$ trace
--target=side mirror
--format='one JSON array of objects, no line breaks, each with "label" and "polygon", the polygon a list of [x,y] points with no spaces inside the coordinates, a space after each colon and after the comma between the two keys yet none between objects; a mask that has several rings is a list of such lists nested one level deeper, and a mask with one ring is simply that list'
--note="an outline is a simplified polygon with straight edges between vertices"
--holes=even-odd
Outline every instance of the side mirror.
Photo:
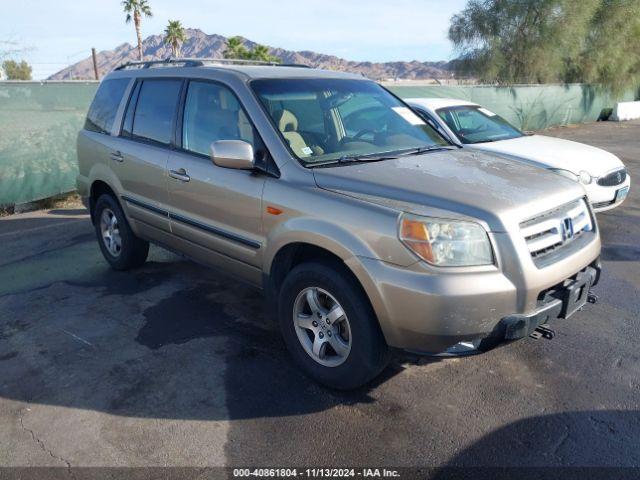
[{"label": "side mirror", "polygon": [[211,158],[214,164],[220,167],[245,170],[250,170],[254,168],[254,153],[252,145],[247,142],[239,140],[219,140],[211,144]]}]

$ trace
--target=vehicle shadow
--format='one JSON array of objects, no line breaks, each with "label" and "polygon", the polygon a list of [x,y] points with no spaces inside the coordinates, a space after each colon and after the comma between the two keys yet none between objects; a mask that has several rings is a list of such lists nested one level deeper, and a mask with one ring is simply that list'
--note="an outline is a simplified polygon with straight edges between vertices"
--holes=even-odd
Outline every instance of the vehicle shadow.
[{"label": "vehicle shadow", "polygon": [[[85,409],[127,417],[211,420],[228,420],[299,415],[323,411],[342,404],[373,403],[370,392],[397,374],[412,357],[397,358],[375,381],[361,389],[346,393],[323,388],[304,376],[291,360],[260,291],[220,273],[154,247],[149,260],[142,268],[128,272],[114,272],[104,263],[89,227],[69,217],[67,237],[53,248],[0,266],[0,368],[3,373],[0,383],[0,397],[27,403]],[[20,242],[20,235],[12,235],[10,241]]]},{"label": "vehicle shadow", "polygon": [[[18,233],[22,231],[65,224],[70,220],[78,220],[89,213],[85,210],[60,210],[60,213],[55,213],[51,215],[43,216],[19,215],[3,217],[0,220],[0,235]],[[72,212],[70,213],[62,213],[64,212]]]},{"label": "vehicle shadow", "polygon": [[453,457],[442,468],[432,469],[432,479],[468,478],[492,479],[513,478],[525,479],[588,478],[637,478],[640,471],[640,453],[637,429],[640,423],[640,411],[596,410],[592,411],[577,411],[537,416],[513,422],[486,435]]},{"label": "vehicle shadow", "polygon": [[62,216],[77,216],[88,215],[89,211],[85,208],[67,209],[61,208],[63,209],[57,209],[49,210],[48,213],[49,215]]},{"label": "vehicle shadow", "polygon": [[[380,462],[390,465],[407,446],[389,425],[390,418],[410,436],[416,431],[437,437],[440,433],[429,430],[428,418],[412,418],[413,406],[430,400],[420,396],[409,376],[399,375],[415,364],[438,367],[444,363],[437,359],[404,354],[395,356],[388,368],[375,380],[357,391],[340,392],[327,389],[306,378],[290,359],[275,325],[265,311],[265,301],[257,289],[154,247],[145,266],[131,272],[114,272],[107,267],[91,234],[90,226],[69,218],[63,237],[54,248],[0,266],[0,285],[11,286],[0,298],[0,402],[6,399],[23,403],[17,409],[45,409],[50,406],[94,411],[117,417],[168,420],[230,421],[224,450],[228,465],[249,465],[268,454],[292,465],[336,465],[348,458],[353,441],[363,456],[373,450],[385,453]],[[579,464],[605,455],[590,449],[589,438],[595,430],[603,439],[593,443],[620,442],[620,454],[640,464],[637,438],[628,436],[640,428],[637,412],[592,412],[523,420],[492,433],[451,460],[451,465],[484,464],[482,459],[497,458],[495,464],[513,465],[519,452],[527,465],[558,464],[567,444],[575,446],[563,459]],[[384,428],[393,436],[381,441],[365,435],[375,426],[379,435]],[[406,398],[395,398],[397,387],[407,388]],[[11,236],[14,251],[21,245],[20,235]],[[447,384],[449,377],[441,377],[438,389]],[[451,413],[453,420],[463,418],[465,413]],[[427,450],[430,438],[419,439]],[[551,452],[541,458],[541,447]],[[411,374],[424,376],[426,368]],[[436,409],[434,415],[448,414]],[[609,423],[616,433],[609,434]]]}]

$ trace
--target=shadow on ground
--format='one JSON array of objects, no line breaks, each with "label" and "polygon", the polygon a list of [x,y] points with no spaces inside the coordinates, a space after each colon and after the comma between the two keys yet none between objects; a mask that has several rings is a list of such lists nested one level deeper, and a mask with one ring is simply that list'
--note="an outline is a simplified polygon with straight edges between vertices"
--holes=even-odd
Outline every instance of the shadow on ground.
[{"label": "shadow on ground", "polygon": [[496,480],[517,478],[522,480],[569,479],[582,480],[592,478],[638,479],[640,456],[636,448],[635,432],[640,425],[640,411],[605,411],[582,411],[532,417],[509,424],[485,436],[455,456],[443,467],[427,470],[428,476],[434,480],[457,478],[467,478]]},{"label": "shadow on ground", "polygon": [[[134,448],[131,430],[122,427],[131,418],[152,419],[154,424],[172,424],[164,420],[201,421],[207,430],[217,421],[229,423],[224,449],[227,465],[337,465],[345,461],[352,465],[437,465],[448,459],[450,465],[574,465],[619,463],[640,466],[638,395],[637,322],[628,319],[638,319],[639,198],[633,189],[624,207],[598,217],[603,236],[605,270],[600,303],[580,315],[579,321],[560,326],[558,338],[551,344],[525,340],[479,357],[440,361],[398,356],[376,381],[359,391],[344,393],[327,390],[308,380],[292,363],[256,289],[154,247],[148,264],[133,272],[112,272],[102,259],[89,222],[80,215],[57,212],[46,218],[13,219],[0,221],[4,258],[0,259],[0,409],[12,401],[24,402],[17,409],[32,407],[31,422],[42,430],[57,419],[50,407],[99,412],[118,419],[112,431],[100,430],[98,444],[116,437],[126,451]],[[145,448],[158,442],[184,442],[181,460],[188,463],[189,447],[198,448],[198,438],[172,438],[173,425],[156,438],[144,437]],[[85,417],[77,415],[75,429],[82,429]],[[23,236],[18,229],[37,229]],[[101,425],[94,415],[88,425]]]},{"label": "shadow on ground", "polygon": [[[337,405],[372,402],[368,392],[402,369],[398,362],[391,365],[374,383],[359,391],[342,393],[325,389],[308,380],[292,363],[259,291],[242,283],[158,249],[154,249],[149,262],[134,272],[111,271],[101,257],[88,221],[80,223],[68,219],[63,228],[69,242],[53,251],[46,250],[0,266],[0,278],[4,286],[0,295],[0,368],[3,372],[0,396],[19,401],[94,410],[121,416],[182,419],[223,420],[300,415],[327,410]],[[49,231],[57,229],[46,220],[42,223]],[[39,226],[32,218],[28,226]]]}]

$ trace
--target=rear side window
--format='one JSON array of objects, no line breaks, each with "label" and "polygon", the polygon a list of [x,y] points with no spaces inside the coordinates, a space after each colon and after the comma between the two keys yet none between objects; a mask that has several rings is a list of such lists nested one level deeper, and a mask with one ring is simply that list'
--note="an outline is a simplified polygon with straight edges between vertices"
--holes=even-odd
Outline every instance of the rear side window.
[{"label": "rear side window", "polygon": [[[152,80],[144,80],[140,86],[136,104],[131,103],[128,109],[135,108],[131,128],[131,136],[154,141],[167,145],[171,142],[173,127],[173,120],[176,112],[182,81],[177,79],[154,79]],[[126,117],[130,115],[128,110]]]},{"label": "rear side window", "polygon": [[122,79],[109,79],[105,80],[101,83],[89,109],[84,128],[87,130],[106,134],[110,133],[116,114],[118,108],[124,93],[131,79],[124,78]]}]

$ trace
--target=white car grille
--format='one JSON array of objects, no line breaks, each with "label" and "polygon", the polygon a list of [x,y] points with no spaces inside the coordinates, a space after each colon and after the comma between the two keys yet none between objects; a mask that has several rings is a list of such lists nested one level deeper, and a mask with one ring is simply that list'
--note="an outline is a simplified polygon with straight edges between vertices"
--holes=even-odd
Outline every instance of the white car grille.
[{"label": "white car grille", "polygon": [[535,259],[545,256],[572,243],[587,232],[592,232],[594,227],[590,212],[584,199],[580,199],[532,218],[520,224],[521,232],[525,240],[531,256]]},{"label": "white car grille", "polygon": [[603,186],[616,186],[622,184],[626,180],[627,172],[625,168],[617,170],[599,178],[597,181],[597,184]]}]

